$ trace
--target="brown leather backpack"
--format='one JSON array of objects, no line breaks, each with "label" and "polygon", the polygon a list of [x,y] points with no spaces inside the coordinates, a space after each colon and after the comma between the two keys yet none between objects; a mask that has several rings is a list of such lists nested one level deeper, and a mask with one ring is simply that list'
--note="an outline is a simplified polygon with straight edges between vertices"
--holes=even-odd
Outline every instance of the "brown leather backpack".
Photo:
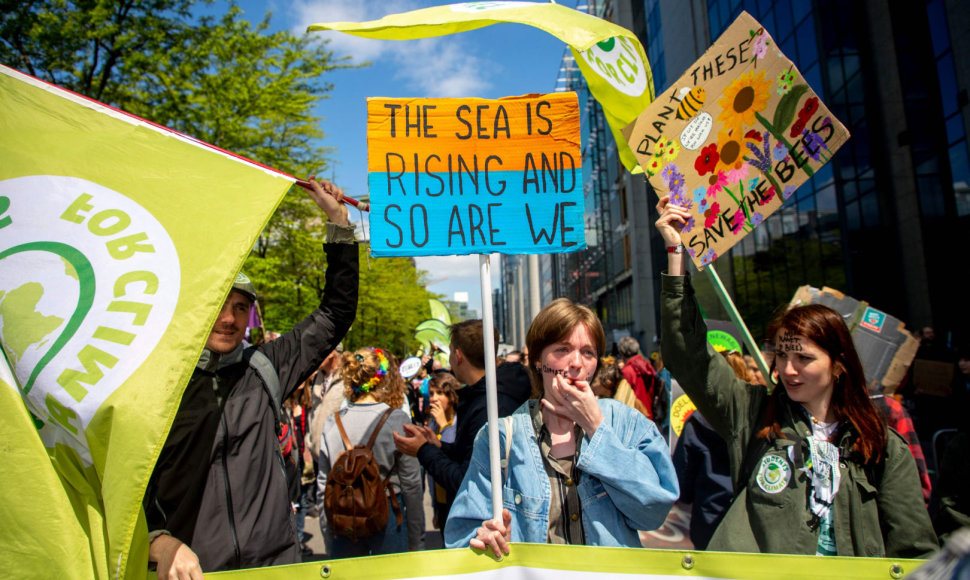
[{"label": "brown leather backpack", "polygon": [[352,446],[343,426],[338,412],[333,414],[345,448],[337,457],[329,472],[325,488],[324,507],[333,534],[344,536],[355,542],[359,539],[368,537],[384,529],[388,519],[388,492],[395,512],[398,526],[404,520],[393,488],[389,481],[390,473],[386,479],[381,478],[379,466],[373,454],[372,447],[382,427],[393,410],[389,408],[377,423],[366,445]]}]

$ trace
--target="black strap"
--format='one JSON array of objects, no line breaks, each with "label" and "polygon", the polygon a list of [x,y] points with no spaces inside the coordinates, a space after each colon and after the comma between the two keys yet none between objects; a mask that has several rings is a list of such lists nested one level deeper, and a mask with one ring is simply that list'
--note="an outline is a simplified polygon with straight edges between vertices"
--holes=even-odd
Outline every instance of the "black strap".
[{"label": "black strap", "polygon": [[279,378],[275,368],[267,356],[255,346],[245,350],[242,357],[244,362],[249,366],[254,369],[261,379],[261,383],[270,400],[274,416],[277,436],[281,436],[281,419],[282,393]]}]

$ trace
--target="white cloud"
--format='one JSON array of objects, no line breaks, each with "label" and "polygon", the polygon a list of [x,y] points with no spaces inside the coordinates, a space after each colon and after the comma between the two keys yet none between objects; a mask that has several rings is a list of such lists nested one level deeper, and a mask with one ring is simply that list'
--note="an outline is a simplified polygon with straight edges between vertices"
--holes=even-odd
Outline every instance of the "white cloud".
[{"label": "white cloud", "polygon": [[[368,61],[387,65],[394,70],[394,79],[403,82],[413,97],[460,97],[480,94],[491,87],[490,77],[501,74],[502,68],[498,64],[476,56],[469,44],[458,35],[404,41],[372,40],[332,31],[314,32],[330,40],[330,47],[339,55],[351,55],[357,62]],[[328,22],[360,22],[378,19],[386,15],[422,8],[418,3],[407,0],[392,0],[378,3],[361,0],[299,0],[291,5],[289,9],[296,24],[293,31],[301,35],[310,24]]]},{"label": "white cloud", "polygon": [[[459,281],[467,282],[470,291],[476,292],[480,288],[479,273],[479,255],[450,256],[421,256],[415,257],[416,267],[429,273],[429,279],[447,278],[450,282]],[[493,288],[497,287],[500,279],[499,272],[500,254],[491,254],[490,266]]]},{"label": "white cloud", "polygon": [[477,254],[470,256],[427,256],[415,258],[417,268],[428,272],[431,279],[444,278],[455,279],[474,278],[477,285],[479,262]]}]

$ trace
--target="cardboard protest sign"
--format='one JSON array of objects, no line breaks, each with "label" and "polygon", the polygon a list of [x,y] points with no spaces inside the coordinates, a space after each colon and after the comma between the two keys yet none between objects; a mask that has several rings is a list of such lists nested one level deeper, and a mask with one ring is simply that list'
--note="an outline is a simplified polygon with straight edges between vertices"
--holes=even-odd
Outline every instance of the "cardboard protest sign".
[{"label": "cardboard protest sign", "polygon": [[913,363],[913,384],[916,385],[917,393],[941,397],[948,396],[951,392],[952,379],[955,373],[955,367],[954,363],[920,359],[915,359]]},{"label": "cardboard protest sign", "polygon": [[692,215],[680,234],[689,254],[699,268],[714,261],[772,214],[841,147],[850,135],[807,84],[795,66],[779,49],[766,30],[750,15],[744,12],[686,73],[625,129],[626,136],[649,180],[660,195],[671,195],[671,202],[690,209]]},{"label": "cardboard protest sign", "polygon": [[451,255],[499,253],[518,254],[569,252],[585,248],[584,197],[582,188],[578,100],[575,93],[556,93],[489,100],[474,98],[418,99],[368,98],[368,178],[371,203],[371,248],[375,256]]}]

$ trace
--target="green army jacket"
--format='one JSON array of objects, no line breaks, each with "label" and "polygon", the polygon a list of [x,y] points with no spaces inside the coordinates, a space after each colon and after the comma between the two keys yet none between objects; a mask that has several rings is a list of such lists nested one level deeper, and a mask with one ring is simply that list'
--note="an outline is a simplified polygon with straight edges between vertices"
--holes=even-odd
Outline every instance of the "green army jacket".
[{"label": "green army jacket", "polygon": [[[739,380],[722,356],[717,356],[706,340],[707,329],[700,312],[688,277],[662,276],[662,347],[663,361],[702,414],[727,443],[736,497],[709,544],[709,550],[799,554],[816,554],[819,527],[809,508],[810,482],[802,471],[808,452],[807,438],[811,437],[809,418],[782,390],[770,396],[765,388]],[[851,429],[841,429],[834,442],[840,449],[841,481],[832,511],[838,556],[923,558],[939,547],[923,500],[915,462],[903,438],[890,429],[884,461],[875,466],[862,466],[850,451],[855,435]],[[769,396],[779,397],[779,422],[784,436],[771,443],[754,436],[762,423]]]}]

